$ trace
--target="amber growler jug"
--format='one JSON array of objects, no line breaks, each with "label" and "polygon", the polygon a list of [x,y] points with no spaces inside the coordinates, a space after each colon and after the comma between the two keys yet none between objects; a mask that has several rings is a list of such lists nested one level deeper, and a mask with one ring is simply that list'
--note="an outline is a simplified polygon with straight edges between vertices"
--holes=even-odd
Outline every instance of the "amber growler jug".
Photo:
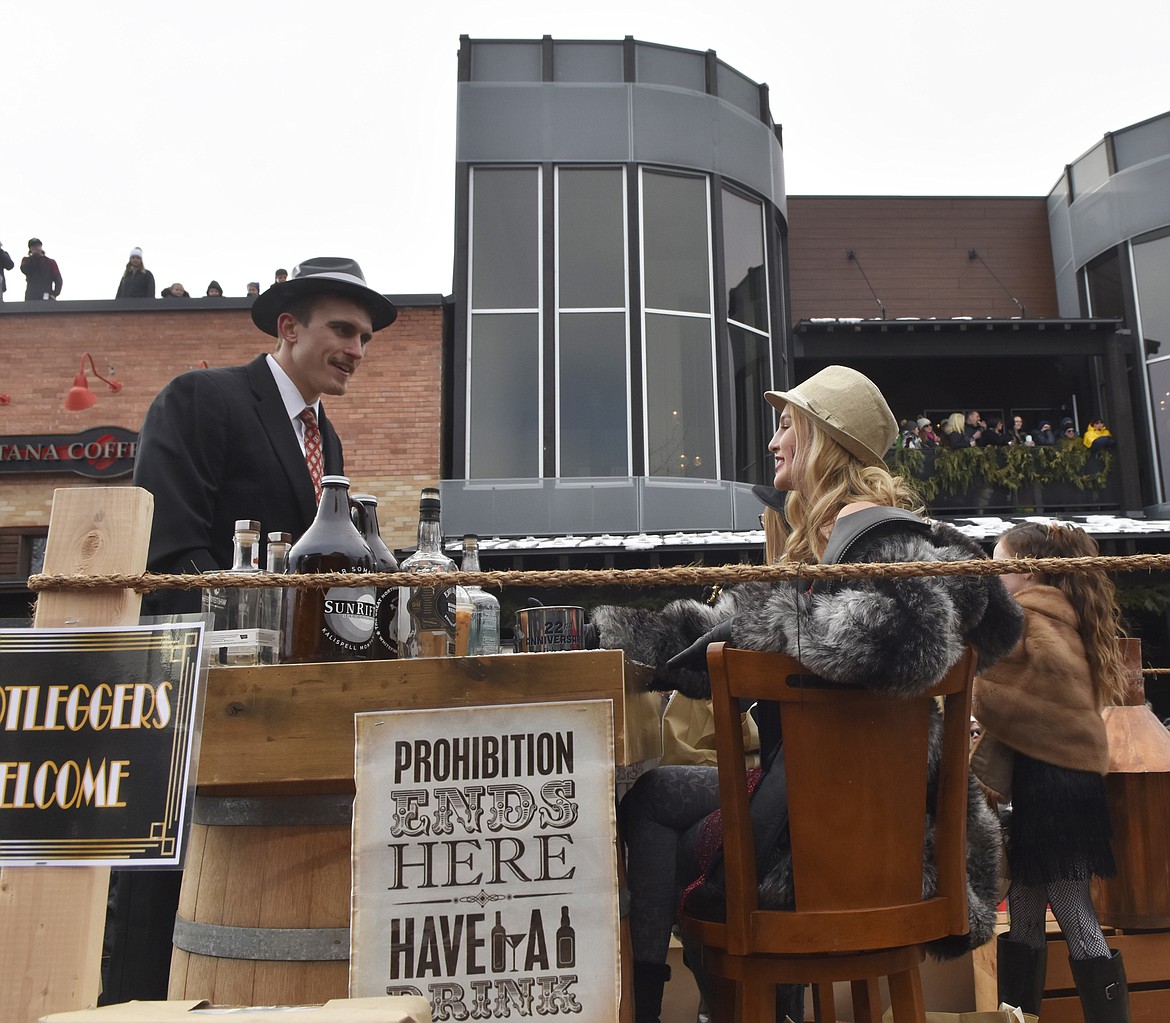
[{"label": "amber growler jug", "polygon": [[296,574],[338,572],[355,574],[353,584],[319,589],[288,588],[285,592],[281,642],[281,662],[286,663],[356,660],[368,658],[374,635],[376,608],[375,587],[362,584],[361,576],[375,570],[373,553],[351,519],[348,477],[327,474],[322,480],[322,493],[315,520],[289,552],[288,572]]}]

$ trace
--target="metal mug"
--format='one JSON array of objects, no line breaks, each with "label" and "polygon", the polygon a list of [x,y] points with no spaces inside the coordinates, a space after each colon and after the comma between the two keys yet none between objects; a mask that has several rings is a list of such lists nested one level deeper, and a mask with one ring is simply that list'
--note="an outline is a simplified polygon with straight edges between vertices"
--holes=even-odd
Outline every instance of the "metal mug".
[{"label": "metal mug", "polygon": [[583,649],[584,610],[580,606],[536,606],[519,610],[516,614],[514,637],[514,652],[551,652]]}]

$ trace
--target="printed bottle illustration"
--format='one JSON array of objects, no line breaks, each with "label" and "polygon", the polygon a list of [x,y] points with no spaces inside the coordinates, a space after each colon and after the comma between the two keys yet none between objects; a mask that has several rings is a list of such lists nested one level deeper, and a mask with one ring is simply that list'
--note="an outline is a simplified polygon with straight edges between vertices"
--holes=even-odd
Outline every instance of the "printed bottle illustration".
[{"label": "printed bottle illustration", "polygon": [[490,932],[490,945],[491,967],[493,973],[503,973],[507,968],[507,958],[506,954],[507,942],[507,935],[501,921],[501,913],[497,910],[495,923]]},{"label": "printed bottle illustration", "polygon": [[575,931],[570,922],[568,906],[561,906],[561,922],[555,936],[556,956],[557,969],[561,969],[575,966]]}]

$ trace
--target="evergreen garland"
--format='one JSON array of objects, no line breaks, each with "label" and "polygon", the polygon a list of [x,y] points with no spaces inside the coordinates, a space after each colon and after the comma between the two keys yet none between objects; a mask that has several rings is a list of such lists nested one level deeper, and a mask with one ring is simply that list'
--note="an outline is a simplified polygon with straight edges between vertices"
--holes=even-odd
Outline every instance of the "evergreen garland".
[{"label": "evergreen garland", "polygon": [[1100,454],[1100,468],[1094,471],[1089,468],[1090,450],[1079,442],[1048,446],[969,447],[954,449],[940,447],[934,451],[933,472],[927,472],[925,451],[910,449],[894,449],[886,456],[890,472],[910,480],[927,504],[940,493],[949,497],[965,495],[976,487],[988,487],[1005,490],[1016,496],[1021,490],[1061,483],[1070,484],[1079,490],[1097,494],[1106,487],[1112,470],[1113,456],[1108,450]]}]

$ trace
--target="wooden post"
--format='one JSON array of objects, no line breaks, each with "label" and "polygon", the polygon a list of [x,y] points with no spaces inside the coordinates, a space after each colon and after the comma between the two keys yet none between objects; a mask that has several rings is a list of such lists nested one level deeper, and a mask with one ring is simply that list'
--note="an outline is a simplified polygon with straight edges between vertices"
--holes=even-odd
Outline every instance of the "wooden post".
[{"label": "wooden post", "polygon": [[[109,868],[67,867],[22,867],[5,869],[0,875],[0,1002],[0,1019],[14,1023],[34,1023],[42,1014],[93,1007],[100,989],[100,963],[109,879]],[[138,487],[58,489],[54,494],[44,564],[45,574],[101,575],[144,572],[153,511],[153,495]],[[94,626],[139,624],[140,595],[130,590],[99,590],[91,592],[44,593],[37,599],[34,627]]]}]

